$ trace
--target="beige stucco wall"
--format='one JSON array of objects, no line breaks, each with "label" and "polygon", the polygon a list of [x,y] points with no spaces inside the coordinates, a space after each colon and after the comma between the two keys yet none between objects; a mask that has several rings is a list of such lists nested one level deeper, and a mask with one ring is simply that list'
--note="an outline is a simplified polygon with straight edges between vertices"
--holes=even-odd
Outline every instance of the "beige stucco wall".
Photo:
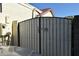
[{"label": "beige stucco wall", "polygon": [[2,4],[2,14],[6,14],[4,15],[8,17],[9,21],[15,20],[22,21],[28,19],[32,17],[32,10],[31,10],[20,5],[16,3],[9,3],[5,4],[6,3]]},{"label": "beige stucco wall", "polygon": [[43,15],[41,16],[44,17],[52,17],[54,16],[50,13],[52,12],[48,12]]},{"label": "beige stucco wall", "polygon": [[[6,27],[7,30],[6,31],[7,32],[10,31],[11,32],[12,31],[12,28],[11,27],[12,27],[12,21],[16,20],[19,22],[32,18],[32,10],[33,10],[33,8],[35,8],[35,7],[32,6],[27,3],[26,5],[27,7],[24,7],[25,6],[19,5],[18,3],[4,3],[2,4],[2,13],[0,13],[0,15],[1,16],[0,19],[1,19],[1,23],[5,23],[5,17],[7,17],[7,21],[10,23],[8,24],[9,26]],[[34,16],[37,14],[34,10],[34,14],[35,14]],[[28,8],[28,7],[30,7]],[[30,9],[29,9],[30,8]],[[36,8],[37,9],[37,8]],[[39,10],[39,9],[38,9]]]}]

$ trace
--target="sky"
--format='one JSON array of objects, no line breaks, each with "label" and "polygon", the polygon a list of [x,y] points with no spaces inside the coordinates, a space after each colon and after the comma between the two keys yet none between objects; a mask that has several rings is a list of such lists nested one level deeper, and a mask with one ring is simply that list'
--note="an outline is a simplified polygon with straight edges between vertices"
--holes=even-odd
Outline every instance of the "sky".
[{"label": "sky", "polygon": [[79,3],[32,3],[32,5],[40,9],[49,8],[53,9],[52,10],[53,13],[54,11],[54,15],[60,17],[68,16],[79,15]]}]

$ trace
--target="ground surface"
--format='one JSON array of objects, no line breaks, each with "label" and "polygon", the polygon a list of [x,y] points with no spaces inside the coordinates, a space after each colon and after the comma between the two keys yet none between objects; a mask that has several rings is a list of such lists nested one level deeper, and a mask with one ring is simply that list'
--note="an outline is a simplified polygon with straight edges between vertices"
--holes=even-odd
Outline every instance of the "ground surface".
[{"label": "ground surface", "polygon": [[24,48],[13,46],[0,46],[0,56],[39,56],[39,54],[30,49]]}]

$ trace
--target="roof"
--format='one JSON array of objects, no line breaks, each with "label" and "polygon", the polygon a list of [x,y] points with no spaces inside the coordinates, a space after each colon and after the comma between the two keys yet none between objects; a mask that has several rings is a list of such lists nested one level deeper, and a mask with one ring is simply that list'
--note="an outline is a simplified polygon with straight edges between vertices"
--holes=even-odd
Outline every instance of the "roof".
[{"label": "roof", "polygon": [[51,10],[51,8],[44,8],[46,9],[41,9],[41,11],[45,11],[43,12]]},{"label": "roof", "polygon": [[46,8],[41,10],[42,12],[38,15],[36,16],[41,16],[49,12],[51,12],[51,14],[53,14],[51,8]]},{"label": "roof", "polygon": [[46,8],[41,10],[42,11],[41,15],[43,15],[47,13],[47,12],[51,12],[52,15],[52,11],[51,8]]},{"label": "roof", "polygon": [[36,16],[41,16],[49,12],[51,12],[51,14],[53,14],[51,8],[47,8],[43,9],[42,10],[35,7],[30,4],[26,3],[17,3],[23,6],[32,10],[34,12],[35,11],[39,14]]}]

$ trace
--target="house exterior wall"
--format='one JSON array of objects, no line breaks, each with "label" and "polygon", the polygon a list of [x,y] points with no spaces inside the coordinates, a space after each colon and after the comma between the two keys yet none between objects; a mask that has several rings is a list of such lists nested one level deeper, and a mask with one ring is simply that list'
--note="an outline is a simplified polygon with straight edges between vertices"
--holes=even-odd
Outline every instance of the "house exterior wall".
[{"label": "house exterior wall", "polygon": [[[24,5],[26,5],[26,7],[23,6],[23,2],[22,5],[18,4],[18,3],[2,3],[2,12],[0,12],[0,21],[2,24],[5,24],[6,20],[6,19],[9,24],[6,24],[6,28],[4,30],[2,30],[2,34],[6,34],[7,32],[11,32],[12,33],[12,36],[14,34],[14,36],[13,37],[14,39],[13,40],[15,40],[14,43],[16,43],[15,41],[17,41],[17,33],[16,33],[17,30],[16,29],[17,28],[17,25],[16,24],[14,24],[14,27],[15,27],[15,25],[16,25],[16,28],[13,28],[13,30],[12,30],[12,25],[13,23],[12,23],[14,21],[20,22],[30,18],[29,19],[32,18],[32,14],[34,14],[34,18],[37,13],[34,11],[34,13],[32,13],[32,11],[35,7],[32,6],[33,6],[27,3],[25,4]],[[36,8],[39,11],[39,9]],[[12,31],[14,32],[12,33]],[[17,45],[17,44],[14,44]],[[16,31],[15,30],[16,30]]]},{"label": "house exterior wall", "polygon": [[50,13],[52,12],[48,12],[45,14],[41,16],[44,17],[52,17],[54,16]]},{"label": "house exterior wall", "polygon": [[10,21],[15,20],[22,21],[26,19],[32,18],[32,10],[24,7],[16,3],[6,3],[8,4],[5,3],[3,4],[2,5],[2,14],[6,14],[4,15],[7,16],[9,19],[9,21],[12,20]]},{"label": "house exterior wall", "polygon": [[[10,33],[12,31],[11,26],[12,28],[12,21],[18,20],[16,21],[19,22],[26,20],[27,19],[33,18],[32,17],[32,10],[36,7],[34,7],[27,3],[25,5],[28,7],[25,7],[17,3],[3,3],[2,6],[2,13],[0,13],[1,18],[0,16],[1,22],[1,23],[5,23],[5,17],[7,17],[7,21],[9,24],[9,26],[10,27],[5,31],[9,31],[8,30],[9,29]],[[35,12],[34,10],[34,14],[38,14]],[[36,8],[39,12],[40,10]],[[34,16],[35,18],[35,15]]]}]

